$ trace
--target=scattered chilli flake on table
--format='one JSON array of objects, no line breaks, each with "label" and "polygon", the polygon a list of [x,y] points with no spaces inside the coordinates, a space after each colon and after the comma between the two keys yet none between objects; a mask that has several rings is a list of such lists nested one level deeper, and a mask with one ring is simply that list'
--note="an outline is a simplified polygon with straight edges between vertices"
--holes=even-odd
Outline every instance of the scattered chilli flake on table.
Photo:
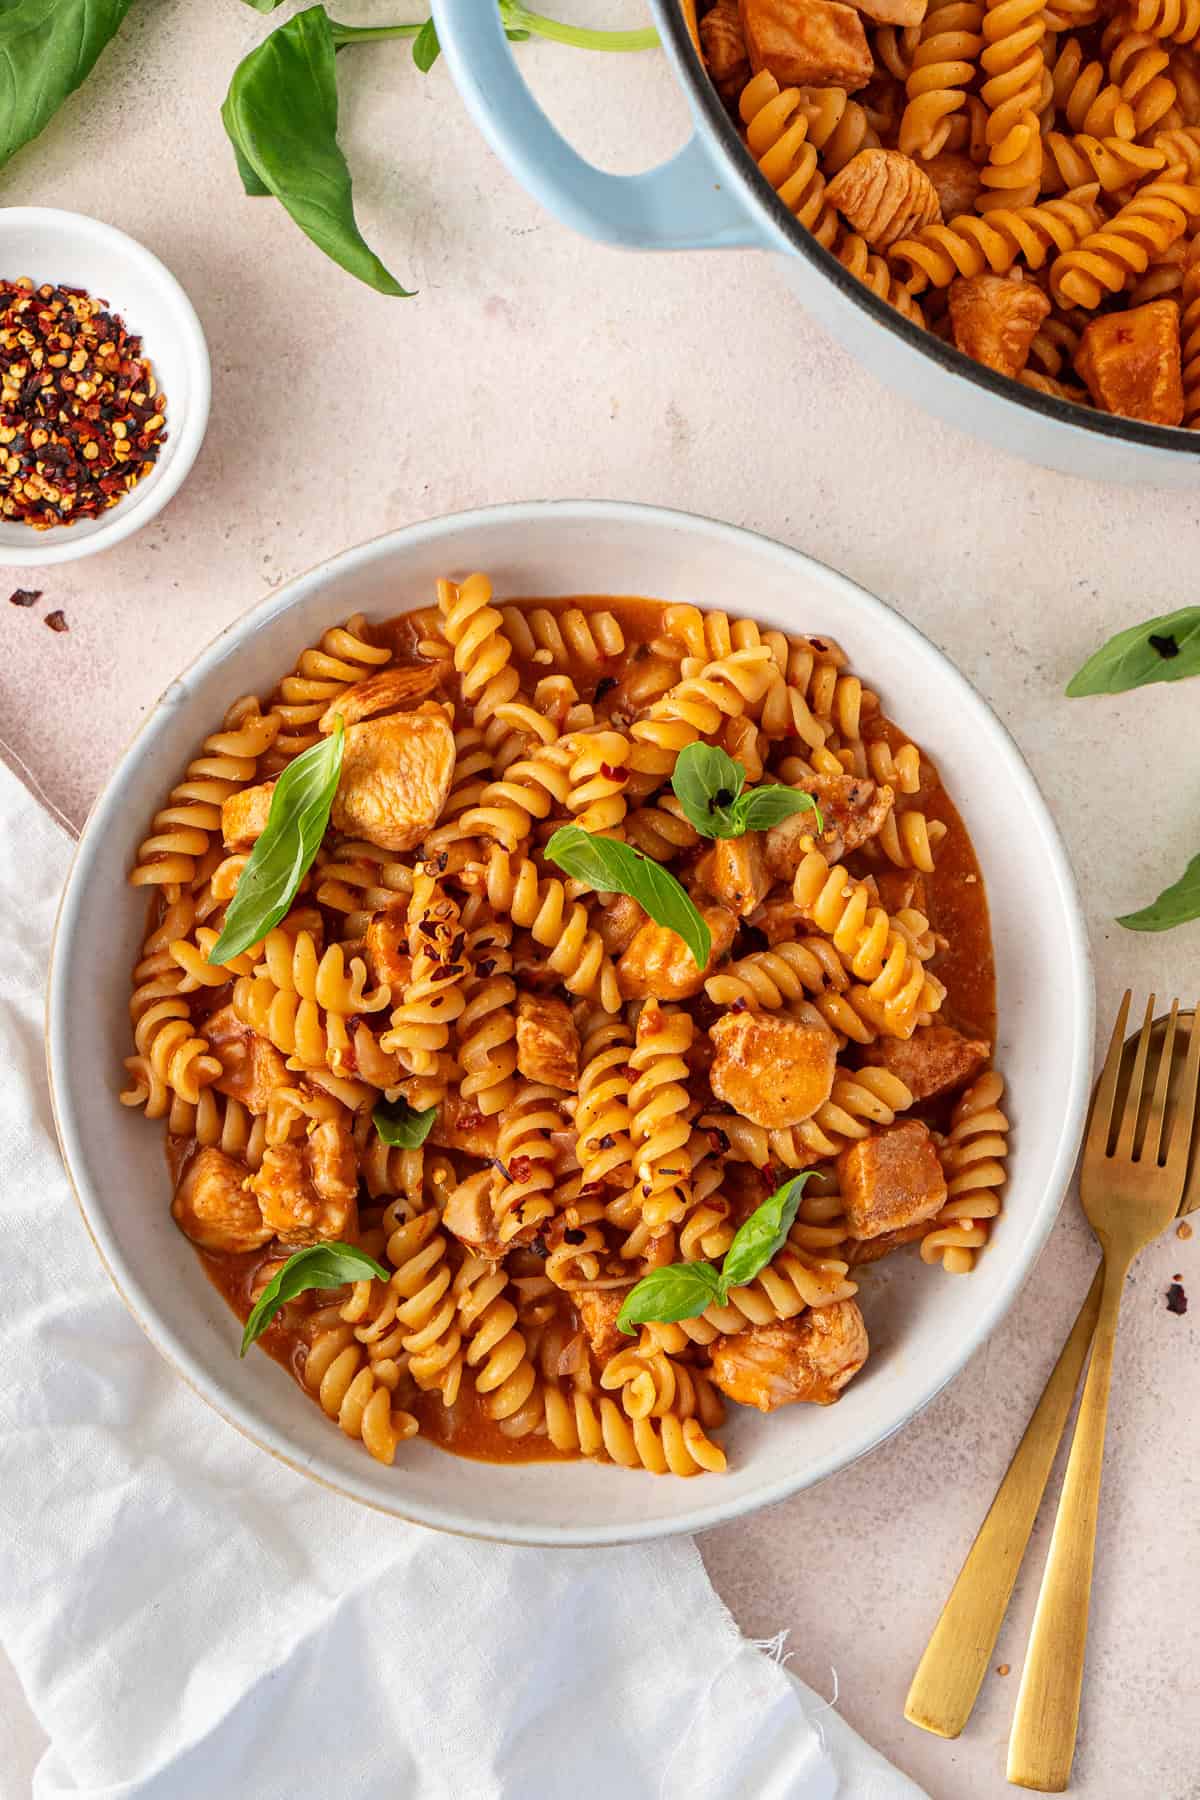
[{"label": "scattered chilli flake on table", "polygon": [[82,289],[21,280],[0,279],[0,516],[41,531],[99,515],[117,504],[154,465],[165,438],[166,395],[161,394],[139,338],[128,331],[122,319]]},{"label": "scattered chilli flake on table", "polygon": [[17,589],[9,596],[10,604],[22,608],[31,608],[42,596],[42,590],[33,590]]}]

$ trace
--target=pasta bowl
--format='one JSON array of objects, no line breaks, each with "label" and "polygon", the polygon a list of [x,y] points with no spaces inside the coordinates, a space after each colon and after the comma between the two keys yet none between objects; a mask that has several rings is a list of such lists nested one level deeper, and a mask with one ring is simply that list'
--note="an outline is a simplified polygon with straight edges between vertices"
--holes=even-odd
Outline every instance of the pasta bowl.
[{"label": "pasta bowl", "polygon": [[[615,503],[565,502],[505,506],[414,525],[347,552],[287,585],[225,631],[165,693],[110,779],[86,824],[61,906],[48,995],[48,1058],[60,1140],[85,1220],[117,1287],[156,1347],[218,1413],[278,1458],[355,1499],[428,1526],[515,1542],[565,1546],[628,1541],[713,1526],[788,1495],[840,1469],[899,1429],[954,1376],[1010,1307],[1049,1233],[1069,1178],[1085,1110],[1092,1038],[1092,982],[1084,927],[1070,870],[1051,817],[1017,748],[982,700],[942,654],[892,609],[802,553],[733,527],[674,512]],[[893,714],[918,721],[921,746],[937,764],[972,836],[988,884],[999,986],[998,1064],[1006,1073],[1015,1137],[1004,1215],[971,1276],[957,1279],[902,1257],[869,1274],[871,1359],[835,1407],[793,1406],[765,1417],[738,1407],[725,1435],[729,1472],[682,1481],[585,1462],[487,1464],[450,1456],[420,1437],[400,1444],[393,1467],[374,1462],[262,1354],[237,1358],[238,1326],[170,1216],[161,1138],[115,1100],[128,1033],[128,975],[142,938],[143,906],[124,882],[149,817],[211,726],[238,694],[268,691],[305,645],[356,611],[379,620],[428,602],[438,576],[488,570],[500,595],[637,594],[732,609],[784,630],[835,637]]]}]

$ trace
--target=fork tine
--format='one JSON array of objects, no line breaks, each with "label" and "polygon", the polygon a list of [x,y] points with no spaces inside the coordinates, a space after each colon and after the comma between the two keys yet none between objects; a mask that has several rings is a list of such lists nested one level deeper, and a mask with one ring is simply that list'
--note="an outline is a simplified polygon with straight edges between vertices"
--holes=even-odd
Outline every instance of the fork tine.
[{"label": "fork tine", "polygon": [[1197,1093],[1200,1088],[1200,1020],[1194,1010],[1189,1035],[1189,1051],[1185,1070],[1181,1101],[1178,1112],[1173,1121],[1166,1166],[1181,1183],[1185,1179],[1197,1102]]},{"label": "fork tine", "polygon": [[1096,1090],[1094,1103],[1092,1127],[1106,1154],[1112,1128],[1114,1109],[1125,1038],[1128,1015],[1131,1003],[1131,990],[1126,990],[1117,1015],[1103,1069]]},{"label": "fork tine", "polygon": [[1165,1144],[1171,1140],[1167,1132],[1167,1105],[1173,1068],[1174,1046],[1180,1002],[1176,999],[1171,1002],[1170,1012],[1165,1025],[1157,1073],[1142,1148],[1142,1161],[1147,1164],[1157,1166]]},{"label": "fork tine", "polygon": [[1151,994],[1148,1000],[1137,1046],[1134,1063],[1114,1155],[1121,1161],[1132,1161],[1136,1130],[1145,1084],[1146,1069],[1154,1022],[1155,995]]}]

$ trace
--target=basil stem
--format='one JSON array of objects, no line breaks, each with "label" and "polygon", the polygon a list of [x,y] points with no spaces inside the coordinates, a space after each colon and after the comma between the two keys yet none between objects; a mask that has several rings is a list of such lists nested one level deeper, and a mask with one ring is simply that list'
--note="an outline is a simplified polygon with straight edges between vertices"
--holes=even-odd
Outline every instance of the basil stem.
[{"label": "basil stem", "polygon": [[612,31],[569,25],[531,11],[517,0],[499,0],[501,15],[507,29],[526,31],[535,36],[573,47],[606,52],[638,52],[659,47],[660,40],[654,27]]}]

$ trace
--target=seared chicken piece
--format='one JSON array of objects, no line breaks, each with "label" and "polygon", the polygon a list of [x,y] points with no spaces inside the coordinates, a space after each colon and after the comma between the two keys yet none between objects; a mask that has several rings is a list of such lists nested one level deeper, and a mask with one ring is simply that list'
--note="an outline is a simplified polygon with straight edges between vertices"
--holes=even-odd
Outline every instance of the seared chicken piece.
[{"label": "seared chicken piece", "polygon": [[470,1250],[490,1258],[500,1258],[506,1249],[497,1236],[491,1201],[493,1171],[488,1167],[469,1176],[450,1192],[441,1218],[444,1226]]},{"label": "seared chicken piece", "polygon": [[748,1328],[742,1332],[717,1338],[711,1348],[711,1374],[716,1385],[731,1399],[765,1412],[799,1401],[830,1405],[865,1363],[869,1346],[862,1314],[853,1300],[846,1300],[806,1311],[800,1318]]},{"label": "seared chicken piece", "polygon": [[449,663],[441,662],[424,666],[388,668],[347,689],[332,702],[318,722],[322,733],[332,732],[335,717],[340,714],[347,726],[420,700],[431,694],[450,670]]},{"label": "seared chicken piece", "polygon": [[807,1120],[829,1097],[833,1087],[838,1040],[823,1023],[809,1023],[784,1015],[729,1011],[714,1023],[709,1034],[718,1051],[709,1075],[712,1092],[742,1116],[769,1129],[784,1128]]},{"label": "seared chicken piece", "polygon": [[573,1092],[578,1089],[580,1041],[568,1004],[559,998],[523,993],[517,1001],[516,1028],[517,1064],[519,1072],[530,1080]]},{"label": "seared chicken piece", "polygon": [[203,1028],[212,1050],[222,1064],[223,1073],[214,1084],[218,1091],[239,1102],[255,1115],[265,1114],[273,1090],[293,1085],[295,1078],[288,1073],[283,1056],[274,1046],[256,1034],[239,1019],[230,1005],[223,1007],[209,1017]]},{"label": "seared chicken piece", "polygon": [[969,1039],[950,1026],[936,1024],[917,1028],[909,1040],[882,1039],[864,1049],[861,1059],[867,1064],[885,1068],[898,1077],[910,1090],[916,1103],[954,1091],[967,1085],[987,1065],[992,1049],[986,1041]]},{"label": "seared chicken piece", "polygon": [[289,1142],[266,1149],[261,1167],[248,1184],[258,1199],[264,1225],[285,1244],[306,1245],[329,1240],[353,1240],[357,1233],[357,1161],[349,1124],[340,1119],[323,1120],[304,1142]]},{"label": "seared chicken piece", "polygon": [[1183,421],[1184,403],[1181,367],[1180,311],[1174,299],[1161,299],[1118,313],[1099,315],[1085,327],[1074,362],[1096,405],[1107,412],[1174,427]]},{"label": "seared chicken piece", "polygon": [[948,291],[949,314],[956,346],[985,366],[1013,378],[1024,369],[1034,338],[1051,309],[1050,299],[1031,281],[1014,281],[987,271],[971,278],[955,278]]},{"label": "seared chicken piece", "polygon": [[349,725],[346,731],[341,775],[330,814],[335,828],[397,853],[413,849],[438,820],[450,789],[455,760],[454,733],[442,707],[427,702],[421,709]]},{"label": "seared chicken piece", "polygon": [[596,927],[606,950],[613,956],[620,956],[626,951],[636,934],[647,921],[647,915],[639,903],[629,895],[614,895],[596,914]]},{"label": "seared chicken piece", "polygon": [[876,66],[858,11],[835,0],[740,0],[742,27],[752,70],[768,69],[780,86],[839,86],[851,92],[870,83]]},{"label": "seared chicken piece", "polygon": [[839,861],[842,855],[858,848],[883,829],[894,800],[892,788],[878,785],[872,780],[849,775],[813,776],[803,783],[803,791],[810,793],[820,808],[824,830],[818,833],[816,816],[810,811],[797,813],[765,832],[764,861],[770,878],[791,881],[804,855],[803,840],[809,837],[830,861]]},{"label": "seared chicken piece", "polygon": [[596,1289],[576,1292],[573,1297],[582,1327],[587,1336],[593,1353],[598,1361],[603,1362],[623,1347],[628,1347],[636,1340],[617,1329],[616,1321],[629,1289]]},{"label": "seared chicken piece", "polygon": [[223,841],[228,851],[248,850],[262,834],[267,825],[275,784],[273,780],[234,792],[223,801],[221,808],[221,821]]},{"label": "seared chicken piece", "polygon": [[737,919],[726,907],[715,905],[700,905],[699,910],[709,927],[712,941],[708,964],[702,969],[698,969],[690,950],[682,938],[668,928],[649,921],[639,929],[616,965],[621,995],[626,999],[655,997],[661,1000],[684,999],[697,994],[708,976],[729,951],[737,928]]},{"label": "seared chicken piece", "polygon": [[364,946],[367,963],[375,983],[389,985],[394,1001],[398,1001],[411,977],[412,959],[408,948],[407,899],[401,897],[382,911],[373,915],[367,927]]},{"label": "seared chicken piece", "polygon": [[748,916],[765,898],[773,882],[764,865],[761,833],[749,832],[738,838],[718,839],[696,864],[689,882],[690,891],[707,893],[742,919]]},{"label": "seared chicken piece", "polygon": [[214,1252],[233,1254],[254,1250],[269,1241],[273,1230],[263,1219],[253,1194],[247,1190],[247,1171],[244,1166],[213,1146],[201,1149],[189,1163],[177,1187],[171,1209],[175,1222],[188,1238],[200,1248]]},{"label": "seared chicken piece", "polygon": [[457,1089],[451,1087],[442,1103],[427,1141],[430,1145],[460,1151],[468,1155],[490,1160],[498,1154],[498,1116],[483,1117],[472,1101],[463,1102]]},{"label": "seared chicken piece", "polygon": [[932,1218],[945,1204],[947,1193],[945,1178],[930,1131],[922,1122],[911,1120],[870,1134],[840,1153],[838,1165],[844,1211],[852,1237],[874,1238]]}]

